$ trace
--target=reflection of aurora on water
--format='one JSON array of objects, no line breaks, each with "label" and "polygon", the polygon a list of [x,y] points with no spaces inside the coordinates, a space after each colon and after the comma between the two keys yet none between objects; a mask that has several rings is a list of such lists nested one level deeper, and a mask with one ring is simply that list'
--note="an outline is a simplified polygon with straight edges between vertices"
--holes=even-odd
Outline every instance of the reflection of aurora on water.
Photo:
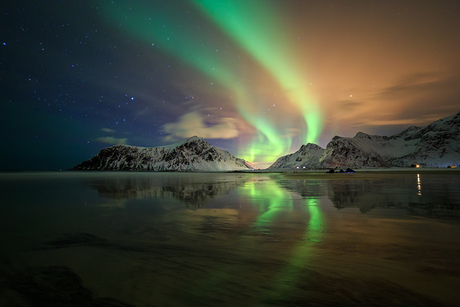
[{"label": "reflection of aurora on water", "polygon": [[263,227],[264,225],[268,225],[273,222],[277,215],[283,212],[292,212],[293,204],[291,195],[286,191],[278,187],[275,182],[271,182],[269,189],[261,189],[257,187],[258,182],[249,182],[241,190],[245,192],[248,192],[252,203],[259,210],[259,214],[255,223],[255,227]]},{"label": "reflection of aurora on water", "polygon": [[[310,197],[294,200],[290,190],[291,186],[287,189],[273,180],[264,184],[264,189],[260,189],[260,183],[254,182],[249,182],[243,187],[238,190],[241,196],[247,196],[251,201],[254,207],[258,208],[259,214],[253,225],[262,233],[269,236],[278,237],[276,224],[279,219],[282,223],[284,215],[290,215],[286,220],[293,221],[293,220],[306,226],[303,233],[298,236],[294,234],[294,237],[286,237],[285,240],[294,242],[290,249],[290,254],[283,267],[273,276],[273,287],[276,291],[277,295],[281,297],[287,293],[296,283],[298,276],[308,263],[312,252],[313,245],[323,240],[322,232],[325,226],[325,219],[320,207],[320,203],[317,197]],[[268,188],[265,186],[269,184]]]},{"label": "reflection of aurora on water", "polygon": [[291,249],[291,254],[283,268],[279,271],[274,281],[274,287],[277,287],[277,296],[282,297],[288,294],[289,290],[296,285],[301,271],[308,265],[313,265],[309,262],[314,254],[313,245],[322,241],[322,237],[320,234],[324,228],[325,220],[323,214],[320,209],[318,199],[312,198],[308,198],[304,200],[306,205],[302,208],[306,208],[309,212],[305,212],[307,226],[304,235]]}]

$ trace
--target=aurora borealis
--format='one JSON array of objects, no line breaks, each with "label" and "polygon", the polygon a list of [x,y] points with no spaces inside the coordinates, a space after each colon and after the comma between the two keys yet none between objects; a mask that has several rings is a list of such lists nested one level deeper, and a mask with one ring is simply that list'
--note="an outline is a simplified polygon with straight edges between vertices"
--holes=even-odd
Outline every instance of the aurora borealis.
[{"label": "aurora borealis", "polygon": [[[268,108],[263,102],[257,102],[258,98],[244,83],[234,69],[240,65],[238,61],[239,57],[227,51],[219,52],[214,42],[209,42],[209,37],[200,33],[192,21],[174,19],[174,11],[153,14],[154,8],[147,4],[126,7],[112,4],[104,8],[115,21],[125,23],[124,29],[133,35],[139,34],[146,45],[153,40],[166,52],[172,52],[202,73],[211,80],[215,80],[232,94],[231,102],[240,116],[256,130],[257,135],[252,137],[249,147],[239,148],[238,156],[250,161],[270,162],[276,160],[280,155],[290,150],[291,137],[283,137],[289,130],[296,127],[284,123],[277,127],[272,118],[256,110]],[[321,129],[317,103],[311,102],[306,91],[302,74],[294,69],[295,65],[289,61],[289,43],[284,42],[282,31],[276,30],[279,26],[270,22],[274,15],[266,12],[262,14],[264,21],[253,23],[251,17],[257,13],[259,8],[264,6],[261,1],[241,2],[237,3],[225,1],[197,1],[218,24],[224,21],[225,34],[232,38],[247,51],[273,75],[288,99],[288,103],[292,104],[305,119],[307,137],[303,138],[304,142],[316,142]],[[165,131],[184,137],[190,136],[190,130],[195,130],[196,126],[180,128],[180,124],[166,124]],[[184,123],[199,121],[199,112],[194,111],[180,117]],[[285,48],[275,47],[277,43]],[[231,18],[224,18],[229,13]],[[226,138],[228,130],[222,137]],[[199,135],[204,133],[191,133]],[[205,56],[213,53],[213,56]],[[265,153],[271,150],[271,154]]]},{"label": "aurora borealis", "polygon": [[267,167],[279,157],[296,151],[301,145],[311,142],[324,147],[334,135],[353,136],[359,131],[383,135],[394,134],[411,125],[421,126],[460,110],[460,39],[458,34],[460,5],[457,1],[406,1],[379,3],[356,1],[246,1],[176,0],[172,1],[93,1],[82,3],[63,1],[11,1],[2,9],[1,112],[2,144],[1,169],[66,169],[92,156],[102,148],[118,143],[147,147],[165,145],[185,137],[196,135],[238,157],[254,162],[260,167]]}]

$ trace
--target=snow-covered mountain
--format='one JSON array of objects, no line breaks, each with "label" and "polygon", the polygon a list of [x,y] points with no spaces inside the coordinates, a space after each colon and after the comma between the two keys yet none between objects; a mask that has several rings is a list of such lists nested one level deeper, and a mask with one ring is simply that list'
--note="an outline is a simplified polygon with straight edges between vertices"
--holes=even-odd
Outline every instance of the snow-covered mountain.
[{"label": "snow-covered mountain", "polygon": [[319,160],[325,150],[316,144],[309,143],[305,145],[302,145],[300,149],[295,153],[278,158],[268,169],[293,168],[300,168],[315,169],[320,167]]},{"label": "snow-covered mountain", "polygon": [[418,127],[412,126],[396,135],[388,136],[369,135],[359,131],[354,138],[335,136],[328,144],[316,162],[313,158],[307,163],[301,157],[317,156],[320,151],[311,144],[304,145],[310,147],[306,149],[302,146],[300,150],[293,154],[279,158],[270,168],[291,168],[307,166],[305,168],[348,167],[356,168],[367,167],[409,167],[414,164],[418,164],[433,167],[440,167],[450,165],[458,165],[460,161],[460,113],[438,120],[425,127]]},{"label": "snow-covered mountain", "polygon": [[125,145],[117,145],[102,149],[96,156],[74,167],[73,170],[123,170],[146,171],[218,171],[247,170],[249,169],[244,160],[235,157],[226,151],[214,147],[204,140],[195,136],[190,138],[184,139],[172,145],[149,148]]}]

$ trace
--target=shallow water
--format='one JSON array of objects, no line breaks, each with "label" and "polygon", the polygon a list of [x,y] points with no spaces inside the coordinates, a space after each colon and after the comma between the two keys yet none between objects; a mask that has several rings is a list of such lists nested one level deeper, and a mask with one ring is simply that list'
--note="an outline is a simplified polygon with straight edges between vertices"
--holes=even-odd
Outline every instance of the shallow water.
[{"label": "shallow water", "polygon": [[0,260],[0,306],[41,306],[51,302],[55,306],[221,306],[388,305],[456,305],[460,300],[460,176],[449,174],[410,173],[406,174],[389,173],[316,175],[312,174],[173,173],[59,172],[0,174],[1,207],[0,242],[2,249]]}]

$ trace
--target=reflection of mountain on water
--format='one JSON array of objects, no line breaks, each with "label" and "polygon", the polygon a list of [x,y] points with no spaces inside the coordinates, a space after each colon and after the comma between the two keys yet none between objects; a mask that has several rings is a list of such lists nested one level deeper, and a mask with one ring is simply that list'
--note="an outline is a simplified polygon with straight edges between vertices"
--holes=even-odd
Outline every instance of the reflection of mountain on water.
[{"label": "reflection of mountain on water", "polygon": [[332,180],[328,182],[328,196],[336,208],[340,209],[349,207],[358,208],[363,213],[365,213],[376,207],[383,208],[405,208],[411,199],[417,197],[416,193],[411,194],[403,193],[398,193],[398,187],[402,186],[412,186],[411,182],[414,181],[407,178],[396,184],[394,180],[388,179],[360,180],[351,180],[347,181],[337,180]]},{"label": "reflection of mountain on water", "polygon": [[369,212],[374,208],[397,209],[407,209],[409,214],[438,217],[460,218],[460,176],[427,174],[396,175],[373,176],[368,178],[347,180],[307,179],[283,180],[278,182],[279,186],[299,194],[303,197],[316,197],[327,196],[337,209],[350,208],[358,208],[363,213]]},{"label": "reflection of mountain on water", "polygon": [[390,208],[407,209],[410,214],[427,216],[456,218],[460,217],[460,213],[459,209],[460,205],[459,180],[456,176],[449,176],[449,180],[431,175],[423,176],[415,175],[409,176],[391,177],[368,180],[352,180],[348,181],[334,180],[329,181],[328,196],[336,208],[358,208],[363,213],[369,212],[372,208]]},{"label": "reflection of mountain on water", "polygon": [[235,178],[235,180],[195,180],[189,177],[182,176],[172,177],[134,177],[106,178],[103,180],[91,183],[91,187],[96,190],[102,197],[120,200],[121,199],[169,198],[174,198],[183,201],[189,209],[193,209],[202,208],[211,199],[225,195],[239,186],[244,185],[244,180]]}]

